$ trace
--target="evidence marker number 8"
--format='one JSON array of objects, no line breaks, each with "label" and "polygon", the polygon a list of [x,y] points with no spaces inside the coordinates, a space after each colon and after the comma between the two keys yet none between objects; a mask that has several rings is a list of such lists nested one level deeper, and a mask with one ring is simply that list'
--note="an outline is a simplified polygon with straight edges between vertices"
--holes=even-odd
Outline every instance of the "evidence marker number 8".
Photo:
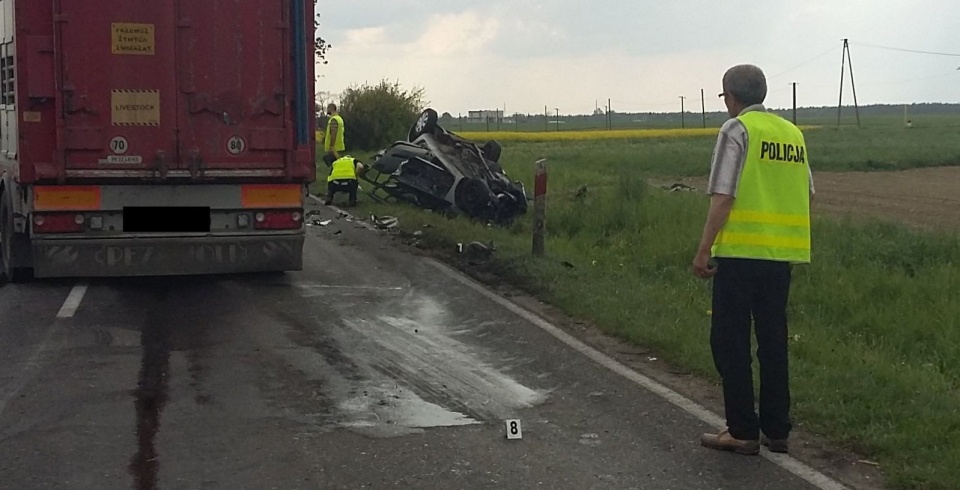
[{"label": "evidence marker number 8", "polygon": [[519,419],[511,419],[506,421],[506,434],[508,440],[522,439],[522,432],[521,423]]}]

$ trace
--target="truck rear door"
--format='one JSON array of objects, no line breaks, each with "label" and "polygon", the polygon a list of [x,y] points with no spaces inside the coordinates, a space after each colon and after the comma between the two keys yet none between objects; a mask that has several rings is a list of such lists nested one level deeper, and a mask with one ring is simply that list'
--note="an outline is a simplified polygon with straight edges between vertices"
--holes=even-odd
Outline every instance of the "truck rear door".
[{"label": "truck rear door", "polygon": [[59,152],[67,170],[107,169],[120,170],[142,169],[177,160],[177,108],[176,76],[171,68],[176,65],[174,0],[155,0],[147,2],[133,2],[122,0],[94,1],[60,1],[56,12],[58,73],[61,102],[62,128],[58,129]]},{"label": "truck rear door", "polygon": [[214,176],[221,170],[237,175],[283,176],[294,149],[290,103],[292,34],[289,18],[292,1],[266,0],[104,0],[92,1],[64,0],[56,3],[58,73],[63,119],[59,149],[67,171],[97,171],[91,175],[140,175],[145,171],[188,171]]},{"label": "truck rear door", "polygon": [[178,0],[178,84],[182,99],[178,109],[181,154],[186,161],[200,160],[205,170],[224,170],[281,169],[285,167],[293,137],[290,132],[287,91],[291,36],[287,21],[290,2],[274,0]]}]

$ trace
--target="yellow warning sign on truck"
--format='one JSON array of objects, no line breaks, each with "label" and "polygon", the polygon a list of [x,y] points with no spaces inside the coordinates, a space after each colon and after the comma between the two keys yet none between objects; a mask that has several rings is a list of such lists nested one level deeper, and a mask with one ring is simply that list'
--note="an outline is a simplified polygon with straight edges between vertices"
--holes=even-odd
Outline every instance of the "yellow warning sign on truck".
[{"label": "yellow warning sign on truck", "polygon": [[112,125],[117,126],[160,126],[160,93],[156,90],[113,90],[111,98],[112,110]]},{"label": "yellow warning sign on truck", "polygon": [[155,55],[155,24],[116,23],[112,23],[112,53],[123,55]]}]

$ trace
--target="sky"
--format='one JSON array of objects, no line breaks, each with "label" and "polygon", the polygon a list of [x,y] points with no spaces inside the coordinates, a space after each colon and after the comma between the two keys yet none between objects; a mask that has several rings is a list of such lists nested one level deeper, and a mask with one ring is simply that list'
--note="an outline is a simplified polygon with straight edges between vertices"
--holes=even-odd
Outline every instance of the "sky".
[{"label": "sky", "polygon": [[[792,106],[792,82],[797,82],[798,106],[836,106],[839,97],[843,39],[848,37],[858,102],[862,105],[881,103],[960,102],[960,2],[953,0],[593,0],[319,0],[317,11],[321,24],[318,33],[332,45],[325,65],[318,65],[318,91],[335,96],[348,87],[387,80],[398,82],[403,88],[423,87],[428,104],[440,112],[464,113],[470,110],[506,108],[506,114],[556,112],[567,114],[591,113],[610,98],[616,112],[677,112],[685,96],[685,109],[700,112],[702,88],[707,112],[724,109],[718,95],[724,70],[738,63],[753,63],[765,71],[768,83],[767,107],[783,108]],[[843,104],[853,103],[849,71],[845,73]],[[946,56],[900,51],[891,48],[951,54]]]}]

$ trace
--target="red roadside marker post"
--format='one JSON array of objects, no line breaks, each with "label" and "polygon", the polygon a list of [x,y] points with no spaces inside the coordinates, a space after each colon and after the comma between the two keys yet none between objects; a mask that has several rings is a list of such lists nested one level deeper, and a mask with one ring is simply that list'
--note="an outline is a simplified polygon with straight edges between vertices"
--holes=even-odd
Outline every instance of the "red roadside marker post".
[{"label": "red roadside marker post", "polygon": [[533,247],[533,255],[539,257],[544,255],[545,251],[545,215],[547,184],[547,172],[546,159],[541,159],[536,162],[535,167],[534,208]]}]

